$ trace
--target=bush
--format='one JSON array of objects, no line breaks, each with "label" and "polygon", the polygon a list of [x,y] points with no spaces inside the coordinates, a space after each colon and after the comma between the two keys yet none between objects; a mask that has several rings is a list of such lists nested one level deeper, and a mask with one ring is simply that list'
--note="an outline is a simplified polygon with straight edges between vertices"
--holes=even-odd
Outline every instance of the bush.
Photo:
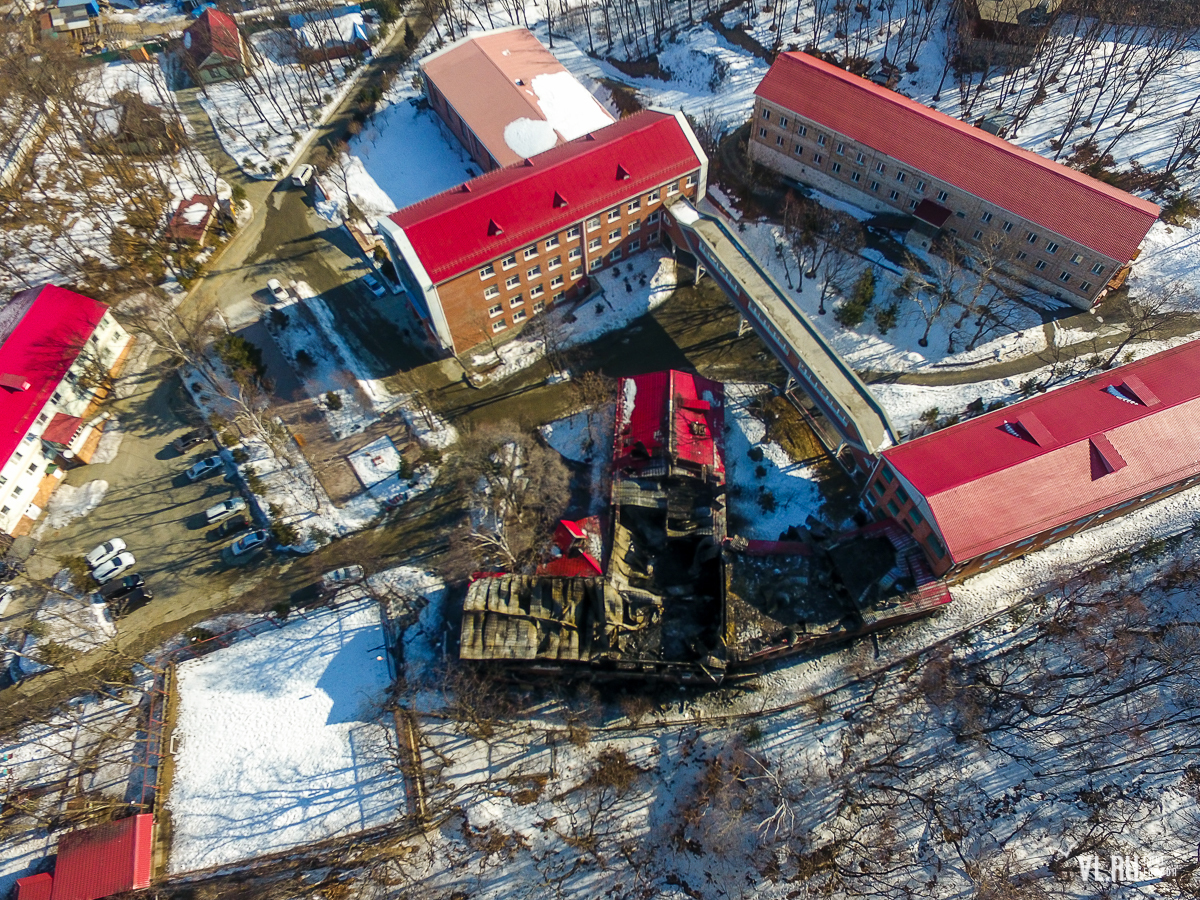
[{"label": "bush", "polygon": [[776,500],[772,492],[763,490],[758,499],[759,505],[765,513],[770,513],[775,511],[776,507]]},{"label": "bush", "polygon": [[343,402],[339,394],[335,391],[329,391],[325,396],[325,402],[328,409],[334,411],[341,410],[343,407]]},{"label": "bush", "polygon": [[765,466],[761,465],[757,465],[755,469],[755,473],[758,478],[765,478],[767,474],[767,470]]},{"label": "bush", "polygon": [[234,334],[224,334],[214,342],[214,348],[220,360],[233,372],[249,371],[254,373],[256,378],[261,379],[266,375],[266,368],[263,362],[261,349],[242,336]]},{"label": "bush", "polygon": [[743,729],[742,736],[747,745],[752,745],[758,742],[764,737],[764,733],[761,727],[756,723],[751,723]]},{"label": "bush", "polygon": [[315,360],[306,350],[302,349],[296,352],[295,361],[297,366],[303,369],[312,369],[315,365]]},{"label": "bush", "polygon": [[75,556],[73,557],[58,558],[59,563],[70,572],[72,580],[76,585],[81,587],[86,584],[91,571],[85,559],[81,556]]},{"label": "bush", "polygon": [[271,525],[271,532],[277,543],[283,546],[288,546],[296,544],[300,542],[300,534],[294,525],[290,523],[276,522]]},{"label": "bush", "polygon": [[206,641],[212,639],[216,635],[211,631],[201,627],[194,627],[185,632],[185,636],[190,643],[196,643]]},{"label": "bush", "polygon": [[37,658],[43,664],[54,667],[60,667],[72,661],[78,656],[78,652],[64,644],[52,641],[37,646]]},{"label": "bush", "polygon": [[748,455],[751,460],[755,462],[761,462],[764,457],[763,448],[757,446],[749,448]]},{"label": "bush", "polygon": [[403,480],[411,480],[414,474],[414,468],[411,462],[403,457],[401,457],[398,470],[399,477]]},{"label": "bush", "polygon": [[281,601],[273,605],[272,610],[276,617],[285,621],[290,613],[291,606],[290,602],[285,600],[286,601]]},{"label": "bush", "polygon": [[26,633],[30,636],[36,639],[44,638],[48,632],[48,628],[44,622],[36,620],[31,620],[25,628]]},{"label": "bush", "polygon": [[283,329],[287,327],[289,319],[286,313],[281,309],[273,307],[270,312],[270,321],[276,328]]},{"label": "bush", "polygon": [[856,328],[861,325],[874,300],[875,290],[875,280],[873,269],[866,268],[856,282],[850,297],[843,302],[834,313],[836,320],[844,327],[851,329]]},{"label": "bush", "polygon": [[893,301],[886,306],[876,310],[874,316],[875,323],[880,335],[886,335],[888,331],[897,326],[900,307],[898,301]]},{"label": "bush", "polygon": [[250,457],[247,451],[239,447],[233,450],[231,454],[234,462],[240,465],[249,461]]}]

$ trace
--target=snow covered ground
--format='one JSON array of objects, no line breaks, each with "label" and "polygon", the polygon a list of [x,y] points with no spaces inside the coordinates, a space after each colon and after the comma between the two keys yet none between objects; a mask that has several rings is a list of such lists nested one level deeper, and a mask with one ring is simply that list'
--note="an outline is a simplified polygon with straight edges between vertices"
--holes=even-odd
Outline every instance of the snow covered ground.
[{"label": "snow covered ground", "polygon": [[[775,540],[790,526],[803,526],[808,515],[821,519],[822,499],[813,468],[793,461],[778,443],[765,440],[766,426],[749,408],[749,404],[769,390],[768,386],[726,383],[725,448],[727,483],[731,486],[729,510],[742,524],[729,530],[749,539]],[[762,452],[761,460],[755,461],[749,454],[755,447]]]},{"label": "snow covered ground", "polygon": [[401,638],[405,680],[410,687],[425,686],[433,680],[444,658],[447,638],[444,611],[446,588],[441,578],[434,573],[410,566],[399,566],[368,576],[367,581],[377,597],[395,603],[400,614],[415,614],[415,618],[405,629]]},{"label": "snow covered ground", "polygon": [[388,740],[389,718],[379,710],[389,681],[380,611],[372,600],[296,615],[285,625],[178,666],[179,717],[172,735],[175,745],[175,777],[168,800],[174,830],[168,867],[171,874],[232,862],[393,821],[406,810],[403,786]]},{"label": "snow covered ground", "polygon": [[36,527],[34,537],[40,539],[46,532],[59,529],[76,519],[86,515],[98,506],[107,492],[109,485],[106,480],[96,479],[79,486],[68,484],[61,484],[52,495],[43,514]]},{"label": "snow covered ground", "polygon": [[541,426],[538,431],[547,444],[566,459],[589,465],[590,493],[589,515],[598,515],[610,505],[609,480],[611,468],[615,413],[615,402],[610,402],[593,409],[585,410]]}]

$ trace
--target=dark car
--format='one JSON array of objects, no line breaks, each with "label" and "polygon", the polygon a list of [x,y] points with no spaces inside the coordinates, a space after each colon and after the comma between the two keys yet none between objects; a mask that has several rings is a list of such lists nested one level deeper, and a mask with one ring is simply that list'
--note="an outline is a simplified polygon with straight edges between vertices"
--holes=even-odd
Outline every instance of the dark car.
[{"label": "dark car", "polygon": [[208,440],[210,435],[207,428],[199,428],[188,432],[172,441],[172,445],[177,452],[182,453],[195,446]]},{"label": "dark car", "polygon": [[118,618],[138,609],[150,602],[153,598],[153,592],[147,587],[139,587],[134,589],[128,594],[118,599],[109,601],[110,608]]},{"label": "dark car", "polygon": [[139,573],[135,573],[107,582],[97,590],[101,597],[106,600],[117,600],[129,594],[136,589],[142,587],[145,583],[143,576]]},{"label": "dark car", "polygon": [[218,539],[223,539],[240,533],[246,530],[250,527],[250,523],[248,519],[245,515],[237,515],[223,522],[214,532]]}]

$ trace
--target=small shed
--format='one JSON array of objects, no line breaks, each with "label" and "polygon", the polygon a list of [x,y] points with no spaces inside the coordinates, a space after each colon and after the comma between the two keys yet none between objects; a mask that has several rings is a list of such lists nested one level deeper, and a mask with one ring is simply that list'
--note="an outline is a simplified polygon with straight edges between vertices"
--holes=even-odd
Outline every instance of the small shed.
[{"label": "small shed", "polygon": [[51,900],[52,895],[53,880],[51,874],[41,873],[16,880],[16,900]]},{"label": "small shed", "polygon": [[350,5],[337,8],[311,11],[290,15],[289,22],[296,44],[298,56],[304,62],[321,61],[368,53],[370,49],[370,34],[359,5]]},{"label": "small shed", "polygon": [[182,202],[176,210],[168,226],[167,233],[170,238],[179,243],[188,243],[203,246],[209,229],[213,221],[217,198],[212,195],[201,195],[197,194]]}]

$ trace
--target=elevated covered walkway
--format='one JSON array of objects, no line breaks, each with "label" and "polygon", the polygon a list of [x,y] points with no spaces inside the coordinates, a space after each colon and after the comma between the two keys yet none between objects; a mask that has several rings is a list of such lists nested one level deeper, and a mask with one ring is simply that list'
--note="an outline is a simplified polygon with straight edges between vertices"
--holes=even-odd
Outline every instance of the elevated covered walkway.
[{"label": "elevated covered walkway", "polygon": [[728,226],[717,218],[700,213],[685,199],[674,203],[667,212],[668,233],[694,255],[698,263],[697,278],[705,271],[715,280],[838,433],[844,445],[853,451],[856,463],[865,468],[880,450],[896,443],[895,432],[881,404],[844,359],[833,348]]}]

